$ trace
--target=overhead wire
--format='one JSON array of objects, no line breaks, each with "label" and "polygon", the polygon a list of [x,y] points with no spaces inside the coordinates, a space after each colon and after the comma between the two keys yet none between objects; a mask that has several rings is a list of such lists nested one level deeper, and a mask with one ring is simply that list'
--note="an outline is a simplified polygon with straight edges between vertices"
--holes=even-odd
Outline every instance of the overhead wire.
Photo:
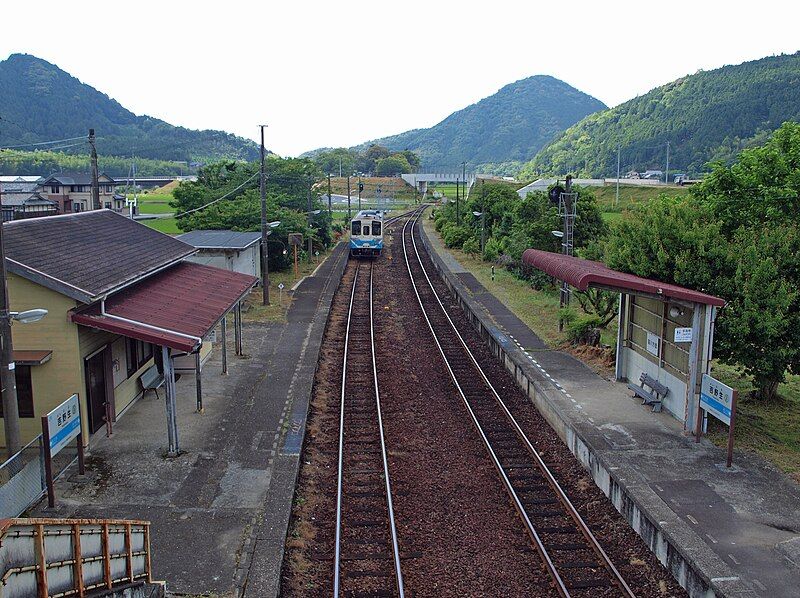
[{"label": "overhead wire", "polygon": [[250,182],[257,177],[261,175],[259,171],[238,186],[222,196],[196,208],[190,209],[175,215],[175,218],[180,218],[189,214],[199,211],[217,203],[227,198],[234,193],[244,187]]}]

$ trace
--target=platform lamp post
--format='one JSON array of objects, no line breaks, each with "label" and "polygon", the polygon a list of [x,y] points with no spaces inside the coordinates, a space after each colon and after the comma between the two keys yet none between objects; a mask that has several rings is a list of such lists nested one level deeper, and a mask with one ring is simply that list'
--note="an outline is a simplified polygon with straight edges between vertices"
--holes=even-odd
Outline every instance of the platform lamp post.
[{"label": "platform lamp post", "polygon": [[485,243],[485,211],[477,212],[479,211],[473,211],[473,216],[482,218],[481,219],[481,255],[483,255]]},{"label": "platform lamp post", "polygon": [[263,246],[260,253],[261,259],[265,262],[261,265],[262,279],[262,292],[263,298],[262,305],[270,305],[269,292],[269,276],[268,261],[269,257],[268,238],[272,233],[272,228],[273,229],[281,225],[281,221],[274,221],[266,224],[262,233],[262,240]]},{"label": "platform lamp post", "polygon": [[[308,260],[309,264],[312,261],[313,243],[311,231],[312,229],[312,216],[320,214],[322,210],[316,209],[318,210],[310,210],[306,212],[308,219],[307,225],[309,230],[308,239]],[[311,205],[310,198],[310,190],[309,193],[309,206]]]}]

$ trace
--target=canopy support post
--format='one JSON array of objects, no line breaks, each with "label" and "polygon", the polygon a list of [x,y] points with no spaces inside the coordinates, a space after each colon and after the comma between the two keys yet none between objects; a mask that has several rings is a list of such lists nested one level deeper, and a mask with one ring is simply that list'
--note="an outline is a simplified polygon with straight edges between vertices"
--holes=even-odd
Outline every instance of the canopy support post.
[{"label": "canopy support post", "polygon": [[235,352],[237,356],[243,356],[242,339],[242,322],[241,303],[237,302],[234,308],[235,337]]},{"label": "canopy support post", "polygon": [[204,411],[202,397],[202,382],[201,361],[200,350],[199,347],[195,355],[195,371],[196,393],[196,408],[197,412],[202,414]]},{"label": "canopy support post", "polygon": [[624,369],[623,364],[625,343],[626,339],[627,321],[628,316],[627,312],[628,296],[626,293],[620,293],[618,317],[618,326],[615,369],[615,378],[618,382],[623,380],[623,373]]},{"label": "canopy support post", "polygon": [[221,321],[222,343],[222,375],[228,375],[227,358],[227,325],[226,316],[223,317]]},{"label": "canopy support post", "polygon": [[167,347],[161,346],[163,371],[165,383],[165,402],[167,418],[168,446],[167,457],[176,457],[179,453],[179,448],[176,407],[176,395],[174,371],[174,366],[171,354],[171,350]]}]

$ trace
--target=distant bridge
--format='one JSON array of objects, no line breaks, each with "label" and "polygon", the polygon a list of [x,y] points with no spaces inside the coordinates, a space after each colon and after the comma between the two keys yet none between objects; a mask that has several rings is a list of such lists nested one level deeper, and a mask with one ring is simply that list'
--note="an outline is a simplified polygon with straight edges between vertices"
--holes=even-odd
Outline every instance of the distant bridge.
[{"label": "distant bridge", "polygon": [[[426,193],[428,183],[449,183],[464,182],[464,175],[461,173],[417,173],[413,174],[402,174],[401,176],[404,181],[415,188],[422,193]],[[467,174],[466,179],[467,187],[471,188],[476,179],[476,174]]]},{"label": "distant bridge", "polygon": [[[161,187],[175,180],[182,181],[196,181],[198,176],[192,175],[188,176],[136,176],[135,180],[138,187]],[[117,184],[133,184],[133,178],[125,176],[123,177],[113,177]]]}]

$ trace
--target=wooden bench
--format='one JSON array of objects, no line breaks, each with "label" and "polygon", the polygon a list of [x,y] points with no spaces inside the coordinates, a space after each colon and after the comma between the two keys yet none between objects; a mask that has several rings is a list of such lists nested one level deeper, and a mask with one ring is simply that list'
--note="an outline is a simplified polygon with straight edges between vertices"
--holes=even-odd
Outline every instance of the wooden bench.
[{"label": "wooden bench", "polygon": [[158,388],[164,385],[165,381],[164,376],[158,372],[157,366],[153,365],[142,373],[139,379],[142,385],[144,392],[151,389],[155,391],[157,399],[161,399],[158,393]]},{"label": "wooden bench", "polygon": [[[670,390],[655,379],[643,372],[640,377],[640,384],[628,383],[628,388],[634,392],[636,396],[642,398],[642,405],[651,405],[653,413],[662,411],[662,402]],[[649,391],[644,387],[649,387]]]}]

